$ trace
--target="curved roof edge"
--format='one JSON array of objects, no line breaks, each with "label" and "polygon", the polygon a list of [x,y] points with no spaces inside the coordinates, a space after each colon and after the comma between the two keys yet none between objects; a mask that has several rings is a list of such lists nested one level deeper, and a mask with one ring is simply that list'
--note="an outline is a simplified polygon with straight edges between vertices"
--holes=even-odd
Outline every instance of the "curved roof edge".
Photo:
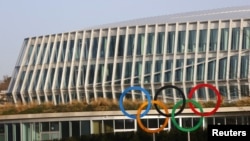
[{"label": "curved roof edge", "polygon": [[186,22],[206,21],[209,20],[219,20],[233,19],[250,18],[250,5],[246,6],[230,7],[206,10],[202,10],[190,12],[181,13],[166,15],[157,16],[145,18],[136,19],[132,20],[118,22],[100,25],[86,28],[84,28],[84,30],[97,29],[101,28],[118,27],[122,27],[139,25],[152,24],[162,24],[167,23]]},{"label": "curved roof edge", "polygon": [[163,24],[167,23],[169,24],[186,22],[209,21],[225,20],[232,19],[245,19],[249,18],[250,20],[250,5],[246,5],[248,6],[227,7],[214,9],[185,12],[174,14],[164,15],[149,17],[135,19],[123,21],[104,24],[91,26],[92,27],[87,27],[80,29],[69,31],[64,32],[47,34],[38,36],[34,36],[25,38],[25,39],[51,35],[55,34],[59,34],[75,32],[86,30],[93,30],[107,28],[112,28],[121,27],[146,25],[155,24]]}]

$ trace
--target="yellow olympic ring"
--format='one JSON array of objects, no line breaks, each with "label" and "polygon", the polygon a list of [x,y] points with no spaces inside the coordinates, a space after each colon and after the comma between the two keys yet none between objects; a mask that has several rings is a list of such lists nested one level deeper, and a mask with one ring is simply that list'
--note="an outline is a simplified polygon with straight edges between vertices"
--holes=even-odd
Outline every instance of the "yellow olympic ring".
[{"label": "yellow olympic ring", "polygon": [[[147,104],[148,106],[148,102],[145,101],[139,108],[137,112],[137,116],[136,116],[138,124],[141,128],[143,130],[146,132],[150,133],[154,133],[162,131],[167,125],[168,123],[169,117],[166,117],[166,118],[162,126],[159,128],[155,130],[150,130],[143,125],[141,121],[140,116],[142,110]],[[153,100],[152,103],[152,104],[156,104],[163,108],[164,109],[166,114],[168,114],[168,110],[165,104],[164,106],[164,103],[161,103],[163,102]]]}]

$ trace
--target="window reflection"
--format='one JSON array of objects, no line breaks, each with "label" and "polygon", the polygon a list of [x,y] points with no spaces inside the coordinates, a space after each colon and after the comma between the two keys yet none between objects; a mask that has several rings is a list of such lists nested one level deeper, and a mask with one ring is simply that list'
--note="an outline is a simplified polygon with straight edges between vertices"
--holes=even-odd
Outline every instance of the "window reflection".
[{"label": "window reflection", "polygon": [[250,47],[250,27],[244,27],[243,32],[243,44],[242,49],[249,49]]},{"label": "window reflection", "polygon": [[154,77],[154,82],[160,82],[161,78],[162,63],[162,60],[156,60],[155,64],[155,68],[154,73],[155,74]]},{"label": "window reflection", "polygon": [[239,49],[239,45],[240,33],[240,28],[234,28],[232,29],[231,44],[231,50],[238,50]]},{"label": "window reflection", "polygon": [[222,50],[226,51],[228,49],[228,45],[229,33],[229,29],[228,28],[225,28],[221,29],[221,36],[220,40],[221,38],[220,46],[220,50]]},{"label": "window reflection", "polygon": [[183,53],[185,48],[185,35],[186,31],[179,31],[178,34],[177,48],[177,52],[179,53]]},{"label": "window reflection", "polygon": [[152,54],[153,53],[154,43],[154,33],[148,33],[147,46],[146,54]]},{"label": "window reflection", "polygon": [[191,59],[187,59],[187,63],[186,61],[187,65],[186,70],[186,80],[189,81],[193,80],[193,77],[194,73],[193,75],[194,71],[194,60],[192,57]]},{"label": "window reflection", "polygon": [[199,52],[205,52],[206,50],[207,36],[207,29],[202,29],[204,30],[200,30],[199,39]]},{"label": "window reflection", "polygon": [[188,52],[194,52],[195,51],[196,43],[196,30],[190,30],[189,32],[188,47]]},{"label": "window reflection", "polygon": [[164,43],[165,37],[165,33],[163,32],[159,32],[158,34],[157,41],[156,50],[156,54],[162,54],[163,52]]},{"label": "window reflection", "polygon": [[175,31],[171,31],[173,32],[168,32],[168,36],[167,47],[167,53],[173,53],[174,46],[175,40]]},{"label": "window reflection", "polygon": [[145,39],[144,34],[139,34],[138,36],[137,47],[137,51],[136,55],[142,55],[143,54],[144,40],[145,40],[144,37]]},{"label": "window reflection", "polygon": [[127,56],[132,56],[133,55],[134,41],[135,35],[134,34],[130,34],[128,37],[128,43],[127,52]]},{"label": "window reflection", "polygon": [[216,51],[218,42],[217,39],[218,41],[218,29],[211,29],[210,32],[210,38],[209,47],[209,51]]}]

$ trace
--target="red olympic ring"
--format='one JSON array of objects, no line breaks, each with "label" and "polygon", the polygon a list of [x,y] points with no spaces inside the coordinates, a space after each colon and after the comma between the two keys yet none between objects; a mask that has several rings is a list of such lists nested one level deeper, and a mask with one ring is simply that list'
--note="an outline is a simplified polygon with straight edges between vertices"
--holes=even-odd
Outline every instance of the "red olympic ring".
[{"label": "red olympic ring", "polygon": [[217,96],[217,102],[215,107],[212,111],[208,112],[201,113],[196,110],[192,103],[188,103],[189,105],[189,106],[194,113],[201,116],[209,116],[215,113],[218,109],[219,108],[222,101],[220,93],[213,85],[209,84],[199,84],[197,85],[191,89],[188,95],[188,98],[191,99],[193,95],[196,90],[202,87],[207,87],[213,90]]}]

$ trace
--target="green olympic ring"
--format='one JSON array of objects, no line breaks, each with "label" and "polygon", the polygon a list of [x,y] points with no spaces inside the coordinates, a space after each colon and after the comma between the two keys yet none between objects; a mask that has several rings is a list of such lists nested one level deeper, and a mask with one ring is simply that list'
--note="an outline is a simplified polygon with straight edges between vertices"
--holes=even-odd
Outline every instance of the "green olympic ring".
[{"label": "green olympic ring", "polygon": [[[171,119],[176,128],[184,132],[190,132],[198,129],[202,124],[204,118],[202,117],[204,116],[201,116],[199,121],[198,124],[191,128],[184,128],[179,125],[175,119],[175,111],[177,108],[178,107],[183,103],[182,100],[180,101],[178,101],[174,106],[171,113]],[[190,102],[200,109],[200,110],[203,114],[203,110],[200,104],[197,102],[191,99],[189,99],[185,101],[188,102],[186,103]]]}]

